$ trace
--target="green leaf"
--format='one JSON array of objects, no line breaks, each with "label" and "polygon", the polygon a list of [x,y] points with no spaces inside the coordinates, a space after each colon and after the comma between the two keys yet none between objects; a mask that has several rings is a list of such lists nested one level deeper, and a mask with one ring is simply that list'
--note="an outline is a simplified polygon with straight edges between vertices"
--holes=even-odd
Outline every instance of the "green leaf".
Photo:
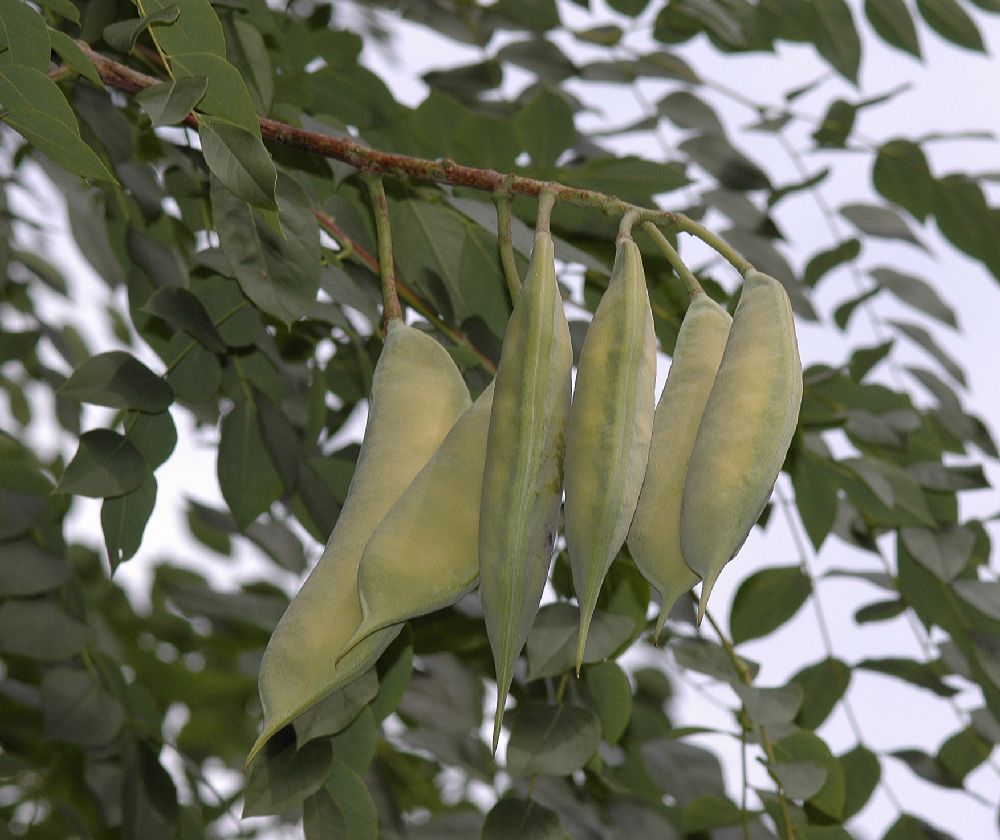
[{"label": "green leaf", "polygon": [[809,37],[822,57],[826,59],[834,69],[849,81],[857,84],[859,67],[861,58],[861,45],[850,8],[844,0],[813,0],[803,16],[804,22],[809,32]]},{"label": "green leaf", "polygon": [[82,177],[115,181],[113,176],[93,150],[82,140],[74,112],[57,85],[44,73],[31,67],[19,66],[0,66],[0,105],[3,109],[2,119],[39,150],[60,166]]},{"label": "green leaf", "polygon": [[965,375],[960,365],[951,358],[938,344],[927,330],[917,324],[890,319],[888,323],[912,341],[920,346],[929,354],[938,361],[950,376],[963,386],[967,384]]},{"label": "green leaf", "polygon": [[918,687],[926,689],[941,697],[950,697],[956,694],[957,690],[943,682],[940,677],[928,664],[908,659],[895,657],[865,659],[857,663],[855,667],[860,669],[895,677]]},{"label": "green leaf", "polygon": [[685,808],[681,816],[681,828],[686,835],[706,833],[715,829],[739,825],[744,821],[744,812],[731,801],[722,797],[710,796],[704,796],[693,801]]},{"label": "green leaf", "polygon": [[152,413],[164,412],[173,403],[173,392],[168,383],[129,353],[122,351],[110,351],[93,357],[84,362],[56,392],[61,395],[78,401],[115,408],[127,408]]},{"label": "green leaf", "polygon": [[523,840],[568,840],[568,836],[557,813],[530,799],[527,800],[508,795],[498,801],[487,815],[480,834],[480,840],[509,840],[514,837]]},{"label": "green leaf", "polygon": [[306,799],[303,805],[303,829],[307,840],[378,840],[378,812],[366,785],[361,777],[344,762],[335,758],[328,778],[324,786]]},{"label": "green leaf", "polygon": [[142,483],[135,490],[123,495],[105,499],[101,509],[101,524],[106,548],[112,573],[122,563],[132,558],[139,550],[146,525],[154,509],[157,491],[157,483],[153,474],[148,474]]},{"label": "green leaf", "polygon": [[333,735],[347,728],[361,712],[377,695],[379,687],[379,680],[373,667],[350,683],[309,708],[293,721],[297,744],[299,748],[312,739]]},{"label": "green leaf", "polygon": [[826,743],[815,735],[807,732],[797,732],[777,742],[774,746],[775,759],[787,767],[798,764],[802,768],[790,773],[796,785],[801,783],[803,788],[814,783],[817,777],[817,773],[804,769],[807,764],[818,765],[824,772],[824,780],[818,790],[808,793],[803,790],[798,791],[799,795],[789,792],[790,797],[803,799],[827,817],[837,821],[842,819],[846,795],[846,787],[843,767],[830,751]]},{"label": "green leaf", "polygon": [[820,148],[844,148],[847,141],[853,129],[858,109],[858,106],[841,99],[837,99],[830,106],[822,121],[812,136]]},{"label": "green leaf", "polygon": [[177,443],[177,432],[169,410],[156,414],[136,413],[126,424],[128,429],[127,438],[143,457],[150,470],[155,470],[169,458]]},{"label": "green leaf", "polygon": [[319,236],[310,208],[310,204],[302,189],[289,179],[282,177],[278,182],[278,204],[282,226],[282,235],[276,234],[250,207],[213,179],[211,193],[214,220],[223,252],[232,267],[244,293],[259,308],[288,325],[306,314],[314,303],[319,286],[320,266]]},{"label": "green leaf", "polygon": [[54,661],[64,659],[79,653],[93,642],[93,633],[89,627],[67,614],[52,601],[41,599],[24,600],[10,599],[0,605],[0,652],[15,656],[21,656],[44,661]]},{"label": "green leaf", "polygon": [[827,718],[844,695],[850,682],[852,672],[850,667],[837,658],[828,658],[803,668],[790,678],[790,683],[797,685],[802,689],[804,696],[801,707],[795,719],[796,723],[805,729],[816,730]]},{"label": "green leaf", "polygon": [[679,128],[687,130],[695,130],[704,135],[725,135],[724,126],[711,106],[687,90],[678,90],[672,92],[657,103],[657,110],[669,119]]},{"label": "green leaf", "polygon": [[137,93],[135,99],[149,118],[153,127],[178,124],[184,121],[206,94],[208,87],[208,77],[190,76],[159,83],[146,88]]},{"label": "green leaf", "polygon": [[600,720],[603,739],[610,744],[616,744],[624,733],[631,716],[633,701],[631,688],[625,672],[614,662],[600,662],[584,667],[583,672],[585,698]]},{"label": "green leaf", "polygon": [[779,784],[784,794],[791,799],[806,800],[817,794],[826,782],[828,777],[827,770],[819,762],[808,760],[797,761],[777,761],[768,764],[768,770]]},{"label": "green leaf", "polygon": [[996,276],[995,242],[996,219],[980,185],[973,179],[963,174],[956,173],[938,179],[933,205],[935,220],[942,234],[954,245],[972,257],[985,261]]},{"label": "green leaf", "polygon": [[893,619],[905,612],[906,604],[902,599],[894,598],[870,603],[858,609],[854,614],[855,623],[861,624],[876,623]]},{"label": "green leaf", "polygon": [[142,16],[137,19],[128,19],[115,22],[106,26],[103,31],[104,40],[116,51],[126,54],[130,53],[134,48],[139,35],[155,23],[171,24],[179,18],[180,11],[175,4]]},{"label": "green leaf", "polygon": [[846,240],[831,248],[818,253],[811,258],[804,269],[803,280],[806,285],[813,287],[829,272],[838,266],[856,259],[861,251],[861,242],[855,238]]},{"label": "green leaf", "polygon": [[876,237],[902,240],[910,242],[926,250],[925,246],[917,239],[903,219],[894,211],[888,208],[867,204],[847,204],[840,207],[840,213],[852,224],[864,233]]},{"label": "green leaf", "polygon": [[[579,632],[579,608],[566,602],[556,602],[542,607],[537,614],[526,643],[526,652],[528,663],[527,681],[563,674],[574,666],[576,649]],[[583,658],[584,663],[598,662],[611,656],[628,641],[633,629],[633,623],[628,617],[597,609],[594,614]]]},{"label": "green leaf", "polygon": [[768,635],[793,617],[811,593],[811,585],[809,579],[798,566],[768,568],[755,573],[742,582],[735,596],[730,617],[730,625],[733,642],[738,643]]},{"label": "green leaf", "polygon": [[765,688],[739,683],[734,688],[742,703],[744,710],[751,721],[758,725],[767,727],[787,725],[795,719],[803,703],[804,695],[802,688],[794,683],[784,687],[772,688]]},{"label": "green leaf", "polygon": [[988,760],[992,751],[992,745],[983,740],[976,730],[969,726],[950,736],[941,746],[938,752],[937,761],[957,783],[964,784],[967,775]]},{"label": "green leaf", "polygon": [[967,603],[971,605],[985,615],[1000,622],[1000,583],[988,581],[970,580],[957,580],[952,585],[957,594]]},{"label": "green leaf", "polygon": [[917,7],[921,15],[931,28],[948,41],[973,51],[986,52],[984,43],[975,22],[956,0],[917,0]]},{"label": "green leaf", "polygon": [[839,482],[835,472],[825,461],[803,447],[795,450],[790,466],[790,470],[797,508],[808,536],[815,549],[819,550],[832,528],[836,517]]},{"label": "green leaf", "polygon": [[874,30],[888,44],[917,58],[921,57],[920,45],[912,17],[904,0],[865,0],[865,12]]},{"label": "green leaf", "polygon": [[572,112],[565,99],[547,88],[542,88],[515,117],[514,126],[518,140],[524,149],[531,157],[530,170],[539,173],[551,172],[557,159],[577,138]]},{"label": "green leaf", "polygon": [[551,705],[533,700],[517,707],[512,715],[511,732],[507,748],[507,770],[514,775],[538,774],[564,776],[583,766],[597,751],[601,737],[601,727],[598,719],[590,710],[567,704]]},{"label": "green leaf", "polygon": [[[51,10],[58,15],[74,23],[80,23],[80,10],[69,0],[41,0],[38,5]],[[53,30],[50,29],[50,35]]]},{"label": "green leaf", "polygon": [[221,491],[239,526],[245,527],[270,507],[283,490],[283,483],[265,447],[255,408],[248,399],[238,403],[222,420],[217,462],[217,473]]},{"label": "green leaf", "polygon": [[257,207],[269,210],[277,209],[275,190],[277,176],[270,156],[260,138],[235,123],[219,118],[204,116],[199,118],[199,133],[206,162],[214,176],[235,196]]},{"label": "green leaf", "polygon": [[771,189],[771,183],[766,173],[752,161],[734,148],[724,136],[703,134],[685,140],[678,144],[678,149],[683,152],[695,163],[718,180],[721,185],[738,191],[767,190]]},{"label": "green leaf", "polygon": [[641,757],[654,788],[670,795],[680,807],[685,808],[699,798],[706,796],[726,796],[719,759],[709,751],[678,739],[662,737],[643,743],[640,749]]},{"label": "green leaf", "polygon": [[407,624],[379,659],[377,665],[379,684],[379,692],[371,704],[376,723],[380,723],[398,708],[411,679],[413,668],[413,635]]},{"label": "green leaf", "polygon": [[228,348],[200,300],[188,290],[180,287],[165,287],[159,289],[148,298],[143,306],[142,310],[161,318],[177,329],[183,329],[205,346],[209,350],[216,353],[225,353]]},{"label": "green leaf", "polygon": [[881,287],[887,289],[901,301],[926,314],[952,327],[957,329],[957,319],[954,311],[938,294],[935,288],[928,282],[913,275],[903,273],[889,267],[878,267],[868,272]]},{"label": "green leaf", "polygon": [[100,498],[119,496],[130,492],[140,486],[150,472],[141,454],[125,437],[109,429],[97,429],[81,434],[77,451],[65,469],[61,480],[57,488],[57,492]]},{"label": "green leaf", "polygon": [[192,53],[211,53],[222,58],[226,57],[226,45],[224,33],[218,17],[208,0],[142,0],[141,8],[149,15],[172,7],[179,7],[179,16],[171,26],[156,26],[151,29],[151,34],[164,52],[173,60],[182,55]]},{"label": "green leaf", "polygon": [[[49,27],[49,36],[52,48],[63,60],[72,69],[92,82],[98,87],[103,88],[103,82],[89,57],[81,48],[75,40],[62,31]],[[63,0],[71,11],[78,16],[78,9],[67,0]]]},{"label": "green leaf", "polygon": [[908,527],[899,532],[906,548],[915,559],[942,581],[950,582],[964,570],[971,559],[976,540],[975,534],[968,529],[959,527],[942,528],[937,530],[915,527]]},{"label": "green leaf", "polygon": [[882,344],[871,347],[861,347],[854,351],[848,364],[848,372],[851,379],[856,382],[861,382],[876,365],[888,356],[894,346],[894,342],[890,340]]},{"label": "green leaf", "polygon": [[941,831],[918,818],[908,814],[902,814],[883,836],[881,840],[955,840],[952,836]]},{"label": "green leaf", "polygon": [[869,801],[881,778],[881,767],[877,756],[865,747],[859,745],[850,751],[838,757],[843,769],[845,781],[845,801],[843,815],[845,820],[857,814]]},{"label": "green leaf", "polygon": [[326,740],[312,740],[296,751],[293,740],[278,744],[279,739],[273,738],[250,766],[245,780],[243,818],[283,813],[298,805],[321,788],[333,768],[334,758],[330,743]]},{"label": "green leaf", "polygon": [[71,567],[65,558],[49,552],[33,542],[27,540],[5,541],[3,548],[3,561],[0,565],[0,596],[29,596],[60,588],[71,576]]},{"label": "green leaf", "polygon": [[908,140],[896,139],[884,144],[880,147],[873,166],[872,179],[876,190],[886,199],[906,209],[918,220],[923,221],[931,211],[935,192],[935,181],[921,146]]},{"label": "green leaf", "polygon": [[98,747],[109,743],[120,731],[126,719],[119,702],[98,684],[83,670],[63,666],[59,666],[47,672],[41,681],[40,688],[43,716],[43,733],[48,740],[67,742],[86,747]]},{"label": "green leaf", "polygon": [[[727,653],[718,645],[703,639],[675,639],[671,641],[670,647],[679,666],[684,669],[691,670],[711,676],[734,685],[743,680]],[[741,662],[751,677],[755,677],[759,670],[759,665],[749,660],[741,658]]]},{"label": "green leaf", "polygon": [[30,68],[43,73],[47,72],[49,64],[50,43],[47,27],[41,15],[25,2],[21,0],[0,0],[0,65],[12,65]]},{"label": "green leaf", "polygon": [[172,57],[172,67],[178,79],[191,78],[208,80],[208,88],[199,103],[199,113],[235,124],[259,141],[261,137],[259,119],[246,85],[239,71],[223,57],[209,53],[190,53]]}]

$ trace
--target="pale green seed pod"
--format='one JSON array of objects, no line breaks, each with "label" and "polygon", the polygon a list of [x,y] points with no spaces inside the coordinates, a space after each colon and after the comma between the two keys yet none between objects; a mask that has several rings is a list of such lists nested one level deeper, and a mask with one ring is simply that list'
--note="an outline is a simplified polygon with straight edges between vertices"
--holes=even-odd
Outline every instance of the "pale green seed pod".
[{"label": "pale green seed pod", "polygon": [[689,463],[681,509],[681,546],[685,561],[703,580],[697,621],[703,617],[709,595],[724,565],[737,553],[766,505],[795,431],[802,397],[802,372],[790,301],[779,281],[753,269],[747,275],[716,379],[708,400]]},{"label": "pale green seed pod", "polygon": [[565,531],[575,590],[581,611],[576,667],[581,668],[589,627],[600,589],[611,563],[626,539],[645,473],[652,430],[655,396],[655,339],[652,316],[639,250],[630,236],[619,236],[611,279],[588,328],[580,356],[567,430],[565,465]]},{"label": "pale green seed pod", "polygon": [[345,652],[377,630],[450,606],[476,586],[479,578],[478,539],[480,506],[488,429],[495,385],[491,384],[459,419],[435,453],[377,527],[362,556],[358,577],[362,622],[345,646]]},{"label": "pale green seed pod", "polygon": [[486,627],[494,658],[499,691],[492,746],[496,750],[506,698],[513,676],[513,669],[535,617],[547,577],[557,531],[562,489],[562,469],[565,431],[571,391],[572,350],[569,330],[556,280],[552,239],[548,232],[537,232],[527,279],[517,299],[505,333],[497,374],[488,435],[480,514],[479,541],[480,586]]},{"label": "pale green seed pod", "polygon": [[258,681],[264,716],[263,731],[248,755],[247,764],[275,732],[312,705],[359,676],[370,667],[400,629],[397,625],[368,637],[337,664],[338,656],[362,618],[356,579],[363,549],[380,521],[412,481],[471,402],[466,385],[447,351],[429,336],[399,320],[392,320],[373,377],[366,429],[347,497],[323,554],[284,613],[268,643],[261,662]]},{"label": "pale green seed pod", "polygon": [[698,293],[689,305],[679,332],[670,369],[654,415],[652,435],[645,477],[627,539],[629,551],[639,570],[661,595],[661,608],[655,631],[658,638],[668,614],[676,601],[694,586],[699,579],[683,559],[680,537],[681,505],[685,479],[699,426],[717,373],[732,323],[731,315],[704,293]]}]

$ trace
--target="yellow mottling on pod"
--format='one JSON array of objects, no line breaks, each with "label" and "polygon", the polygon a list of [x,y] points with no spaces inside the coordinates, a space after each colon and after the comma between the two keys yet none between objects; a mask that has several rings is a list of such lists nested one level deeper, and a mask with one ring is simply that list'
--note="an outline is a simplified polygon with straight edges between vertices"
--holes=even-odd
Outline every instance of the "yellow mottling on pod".
[{"label": "yellow mottling on pod", "polygon": [[703,579],[698,616],[701,622],[710,593],[723,567],[741,547],[768,500],[796,428],[802,396],[802,372],[790,301],[780,282],[754,269],[747,273],[719,370],[705,409],[689,463],[681,509],[681,546],[685,562]]},{"label": "yellow mottling on pod", "polygon": [[640,571],[660,593],[662,602],[656,628],[657,637],[674,603],[699,580],[682,557],[680,534],[681,505],[688,465],[705,408],[717,374],[732,322],[730,315],[702,291],[690,303],[679,332],[669,373],[655,413],[647,469],[627,541],[630,553]]},{"label": "yellow mottling on pod", "polygon": [[276,731],[314,704],[367,671],[400,629],[398,625],[381,630],[354,647],[337,665],[337,659],[362,618],[356,579],[363,549],[378,524],[424,466],[471,401],[460,373],[446,350],[431,337],[397,319],[389,321],[387,338],[374,371],[367,423],[357,463],[345,502],[323,553],[274,630],[261,661],[258,684],[265,719],[262,731],[247,759],[248,764]]},{"label": "yellow mottling on pod", "polygon": [[494,658],[498,688],[493,744],[495,752],[515,663],[535,618],[547,577],[557,531],[561,496],[564,439],[571,392],[572,349],[569,329],[556,281],[552,237],[547,231],[537,231],[526,280],[506,328],[494,388],[481,500],[478,544],[481,592],[486,628]]},{"label": "yellow mottling on pod", "polygon": [[576,665],[579,673],[591,620],[602,583],[613,560],[626,538],[645,474],[652,429],[655,394],[655,339],[653,321],[639,250],[630,235],[619,235],[610,282],[590,323],[581,352],[566,439],[565,492],[565,526],[568,552],[581,616]]}]

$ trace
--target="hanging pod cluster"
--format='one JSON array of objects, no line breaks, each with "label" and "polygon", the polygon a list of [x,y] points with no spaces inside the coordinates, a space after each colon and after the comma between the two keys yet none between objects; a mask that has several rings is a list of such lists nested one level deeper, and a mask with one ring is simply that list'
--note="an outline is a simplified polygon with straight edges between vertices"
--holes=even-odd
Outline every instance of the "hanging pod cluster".
[{"label": "hanging pod cluster", "polygon": [[499,688],[492,744],[496,748],[514,669],[539,607],[555,548],[564,489],[566,542],[580,614],[576,661],[578,672],[604,577],[625,542],[638,568],[663,596],[657,634],[675,600],[702,579],[699,621],[721,568],[735,555],[765,506],[795,430],[802,390],[801,369],[788,297],[777,280],[750,270],[733,318],[698,289],[685,317],[663,394],[654,407],[655,336],[640,253],[631,235],[631,217],[622,220],[610,281],[584,338],[573,392],[571,338],[556,278],[548,196],[542,199],[528,274],[506,327],[496,378],[474,403],[450,355],[430,336],[393,317],[374,373],[367,426],[347,498],[324,552],[274,630],[261,661],[258,681],[265,722],[247,763],[277,731],[309,707],[356,679],[372,666],[408,619],[451,605],[478,585]]}]

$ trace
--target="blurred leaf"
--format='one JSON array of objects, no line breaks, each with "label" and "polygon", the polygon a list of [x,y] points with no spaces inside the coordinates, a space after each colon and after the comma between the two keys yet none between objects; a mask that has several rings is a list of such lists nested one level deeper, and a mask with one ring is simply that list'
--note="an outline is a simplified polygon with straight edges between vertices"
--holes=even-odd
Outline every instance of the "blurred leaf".
[{"label": "blurred leaf", "polygon": [[199,118],[199,132],[205,160],[213,174],[234,196],[260,208],[274,210],[278,208],[275,196],[276,173],[271,158],[259,137],[234,122],[220,118],[204,115]]},{"label": "blurred leaf", "polygon": [[852,672],[850,667],[841,660],[834,658],[828,658],[812,665],[806,666],[790,678],[789,682],[802,688],[803,696],[801,707],[795,717],[796,722],[805,729],[816,730],[827,719],[837,704],[843,697],[849,685]]},{"label": "blurred leaf", "polygon": [[[846,796],[845,776],[843,767],[832,754],[824,741],[815,735],[807,732],[797,732],[778,741],[774,746],[775,758],[783,768],[779,776],[784,783],[786,777],[791,776],[797,786],[802,785],[797,794],[788,794],[796,798],[802,798],[828,818],[838,821],[842,819]],[[823,772],[818,789],[807,792],[805,788],[814,786],[820,776],[810,766],[820,768]],[[774,765],[768,768],[774,772]]]},{"label": "blurred leaf", "polygon": [[917,324],[890,319],[888,323],[912,341],[920,346],[938,361],[947,372],[961,385],[966,386],[966,378],[961,366],[950,357],[938,344],[927,330]]},{"label": "blurred leaf", "polygon": [[597,750],[601,737],[601,726],[597,717],[587,709],[566,704],[553,705],[532,701],[519,706],[512,714],[511,733],[507,748],[507,770],[514,775],[544,774],[561,776],[568,775],[585,764]]},{"label": "blurred leaf", "polygon": [[950,697],[956,694],[957,690],[944,683],[929,665],[909,659],[894,657],[873,659],[865,659],[857,663],[855,667],[860,669],[888,675],[901,679],[915,686],[927,689],[940,697]]},{"label": "blurred leaf", "polygon": [[155,414],[166,410],[173,401],[173,393],[168,383],[129,353],[122,351],[110,351],[90,358],[80,366],[58,390],[59,394],[79,401],[116,408],[130,408]]},{"label": "blurred leaf", "polygon": [[633,701],[631,688],[625,672],[614,662],[600,662],[583,668],[583,675],[585,698],[600,720],[603,740],[610,744],[617,744],[628,724],[632,709]]},{"label": "blurred leaf", "polygon": [[886,43],[915,57],[920,58],[921,52],[916,30],[909,10],[904,0],[865,0],[865,12],[874,30]]},{"label": "blurred leaf", "polygon": [[250,767],[245,780],[243,818],[273,814],[280,814],[298,805],[320,789],[333,768],[334,758],[329,741],[320,739],[310,741],[296,751],[294,742],[276,743],[277,739],[272,739]]},{"label": "blurred leaf", "polygon": [[125,721],[125,715],[117,700],[101,687],[85,671],[59,665],[45,674],[40,685],[42,705],[44,717],[43,730],[46,738],[91,747],[101,746],[109,743],[120,731]]},{"label": "blurred leaf", "polygon": [[567,840],[568,836],[557,813],[530,799],[526,800],[509,795],[498,801],[487,815],[480,836],[481,840],[506,840],[515,837],[525,840]]},{"label": "blurred leaf", "polygon": [[926,281],[912,275],[903,273],[889,267],[879,267],[868,271],[881,287],[887,289],[903,302],[922,312],[935,318],[952,327],[957,328],[957,319],[954,311],[938,294],[935,288]]},{"label": "blurred leaf", "polygon": [[57,488],[58,492],[101,498],[120,496],[138,488],[150,473],[143,457],[125,437],[108,429],[97,429],[81,434],[77,451],[67,466]]},{"label": "blurred leaf", "polygon": [[971,726],[963,729],[950,736],[940,747],[937,757],[938,762],[952,779],[961,784],[971,772],[988,760],[992,751],[992,746],[983,740]]},{"label": "blurred leaf", "polygon": [[919,145],[907,140],[897,139],[881,145],[873,165],[872,178],[876,190],[886,199],[906,209],[918,220],[924,221],[932,208],[935,187],[934,179],[923,151]]},{"label": "blurred leaf", "polygon": [[733,686],[742,703],[747,716],[755,725],[767,727],[786,725],[793,721],[803,705],[804,693],[802,687],[793,683],[783,687],[773,688],[762,688],[741,683]]},{"label": "blurred leaf", "polygon": [[840,212],[846,219],[863,233],[876,237],[902,240],[910,242],[925,250],[928,250],[916,237],[902,218],[894,211],[888,208],[867,204],[847,204],[840,207]]},{"label": "blurred leaf", "polygon": [[48,600],[24,600],[10,599],[0,605],[0,652],[16,656],[22,656],[43,661],[54,661],[64,659],[80,652],[94,640],[90,628],[68,615],[53,602]]},{"label": "blurred leaf", "polygon": [[65,559],[44,549],[33,542],[26,540],[4,542],[3,561],[0,565],[0,596],[28,596],[35,595],[61,587],[71,577],[71,567]]},{"label": "blurred leaf", "polygon": [[709,134],[704,134],[683,140],[677,147],[725,187],[742,191],[771,189],[771,183],[766,173],[753,162],[734,148],[724,136]]},{"label": "blurred leaf", "polygon": [[283,490],[282,481],[266,449],[259,425],[258,415],[250,401],[240,401],[222,420],[217,460],[217,474],[221,491],[238,524],[243,528],[269,508]]},{"label": "blurred leaf", "polygon": [[810,287],[815,287],[826,274],[838,266],[852,261],[858,257],[861,251],[861,243],[855,237],[844,241],[830,249],[818,253],[811,258],[804,269],[803,282]]},{"label": "blurred leaf", "polygon": [[830,105],[822,121],[812,136],[820,148],[843,148],[847,141],[853,129],[858,107],[839,98]]},{"label": "blurred leaf", "polygon": [[827,60],[834,69],[848,80],[856,84],[861,57],[861,45],[850,8],[844,0],[814,0],[809,9],[803,16],[804,22],[809,31],[810,40],[814,43],[821,56]]},{"label": "blurred leaf", "polygon": [[842,766],[846,783],[845,800],[843,815],[845,820],[857,814],[869,801],[881,778],[881,768],[878,757],[864,746],[859,745],[838,758]]},{"label": "blurred leaf", "polygon": [[564,99],[547,88],[542,88],[516,116],[513,123],[518,140],[531,159],[530,171],[550,172],[561,154],[575,141],[576,133],[572,112]]},{"label": "blurred leaf", "polygon": [[964,601],[991,618],[1000,621],[1000,583],[988,581],[968,580],[958,580],[953,582],[953,588]]},{"label": "blurred leaf", "polygon": [[830,532],[836,517],[838,482],[835,470],[831,469],[826,463],[806,449],[796,449],[790,465],[790,471],[795,497],[795,502],[807,534],[814,547],[818,550]]},{"label": "blurred leaf", "polygon": [[806,800],[817,794],[827,781],[827,772],[823,765],[817,762],[809,760],[777,761],[768,765],[768,770],[776,779],[785,795],[792,799]]},{"label": "blurred leaf", "polygon": [[970,50],[985,52],[985,47],[978,29],[973,19],[960,5],[956,0],[917,0],[917,7],[921,15],[931,28],[948,41]]},{"label": "blurred leaf", "polygon": [[101,510],[101,524],[110,565],[112,572],[122,563],[132,558],[138,552],[147,523],[154,509],[157,491],[157,483],[153,474],[148,474],[137,488],[123,495],[104,499]]},{"label": "blurred leaf", "polygon": [[[543,606],[538,612],[526,643],[526,652],[528,663],[527,680],[559,675],[574,667],[579,630],[579,608],[563,601]],[[598,662],[609,657],[629,639],[633,626],[631,620],[625,616],[598,610],[594,614],[583,658],[584,663]]]},{"label": "blurred leaf", "polygon": [[0,46],[4,47],[0,52],[0,64],[19,66],[36,70],[44,73],[48,70],[50,47],[48,32],[44,19],[31,6],[18,0],[0,0]]},{"label": "blurred leaf", "polygon": [[306,840],[375,840],[378,836],[378,816],[375,804],[362,778],[343,762],[334,758],[329,776],[324,786],[308,797],[303,803],[303,829]]},{"label": "blurred leaf", "polygon": [[657,110],[672,121],[678,128],[697,131],[701,134],[725,136],[724,126],[710,105],[687,90],[678,90],[672,92],[657,103]]},{"label": "blurred leaf", "polygon": [[706,796],[695,800],[686,807],[681,817],[681,826],[685,834],[690,834],[706,832],[714,829],[740,825],[744,819],[744,812],[732,802],[727,799],[720,797]]},{"label": "blurred leaf", "polygon": [[976,536],[968,529],[955,527],[932,530],[925,528],[910,527],[901,529],[900,534],[904,545],[917,561],[944,582],[950,582],[965,569],[971,558]]},{"label": "blurred leaf", "polygon": [[730,616],[730,627],[734,644],[768,635],[793,617],[811,593],[811,585],[809,579],[798,566],[768,568],[755,573],[742,582],[735,595]]}]

